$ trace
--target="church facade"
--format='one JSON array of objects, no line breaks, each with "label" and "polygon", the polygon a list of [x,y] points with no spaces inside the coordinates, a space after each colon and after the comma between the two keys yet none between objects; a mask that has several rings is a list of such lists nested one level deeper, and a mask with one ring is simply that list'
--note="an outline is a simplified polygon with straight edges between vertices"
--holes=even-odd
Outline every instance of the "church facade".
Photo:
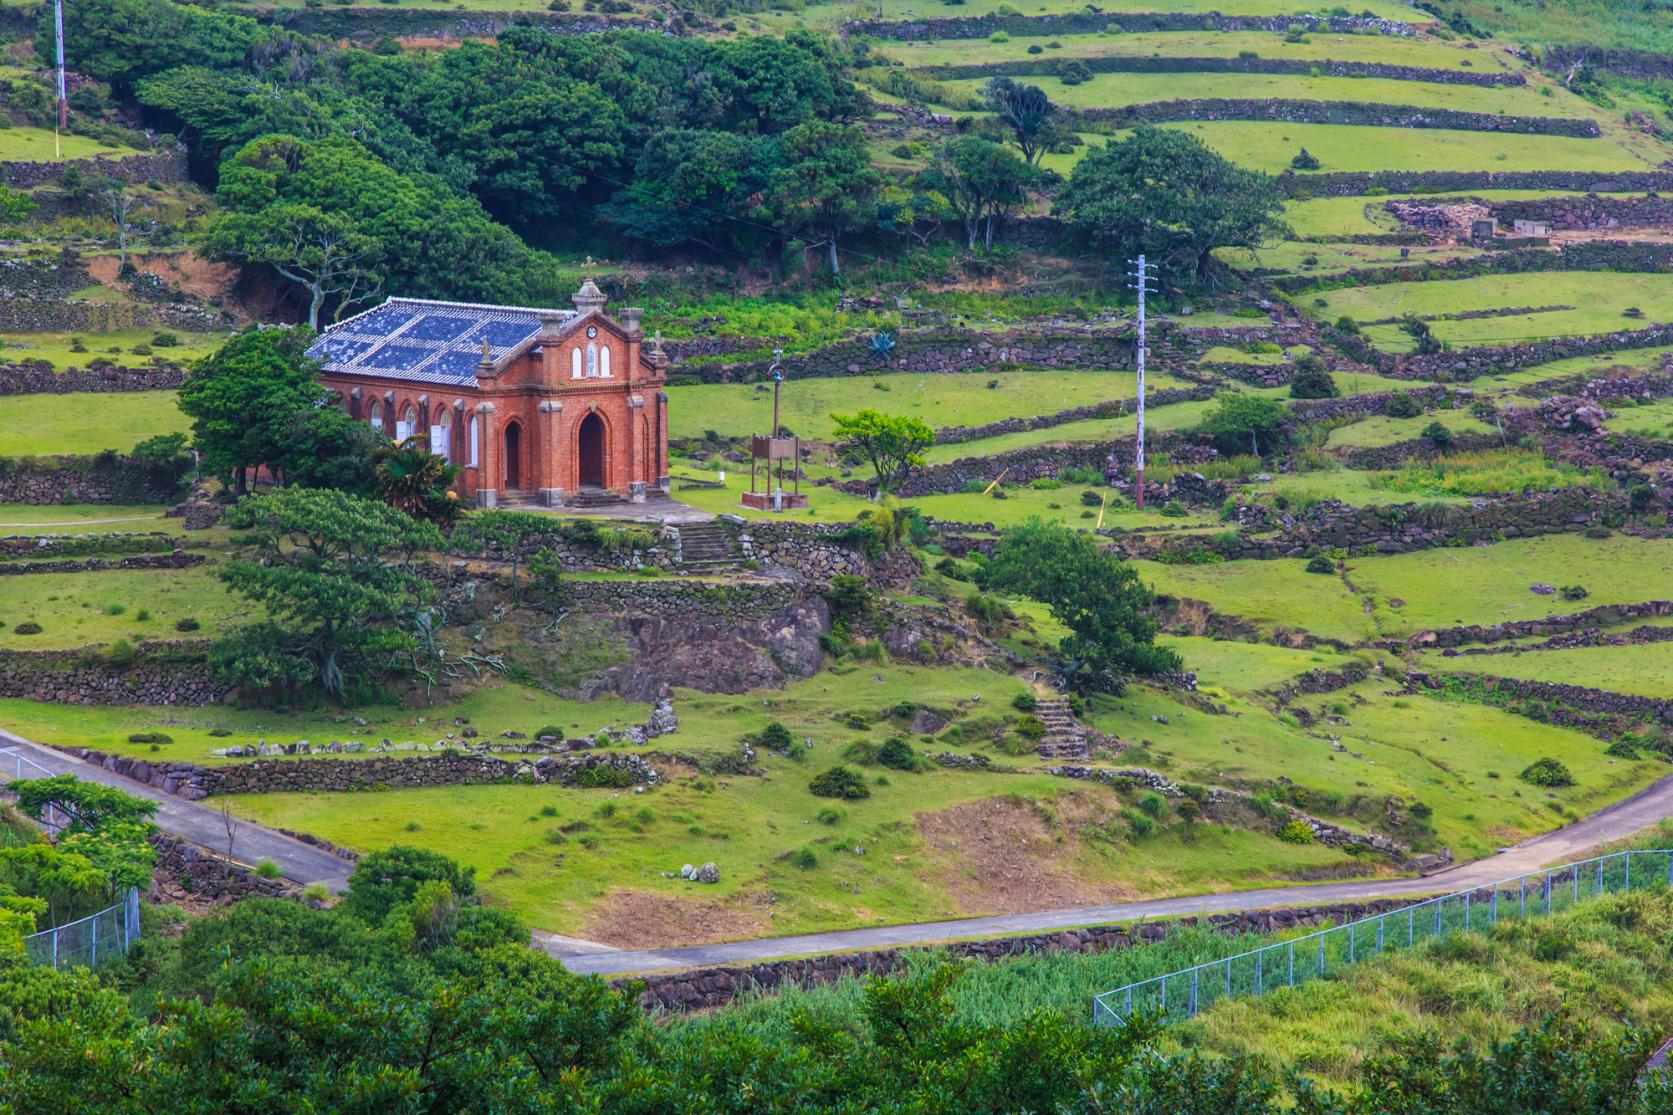
[{"label": "church facade", "polygon": [[347,411],[397,442],[415,438],[460,469],[456,491],[484,508],[501,505],[586,506],[644,499],[668,492],[667,359],[658,341],[646,342],[636,307],[605,314],[606,296],[588,279],[573,296],[574,310],[524,308],[397,298],[325,329],[308,353],[322,365],[321,381],[338,393]]}]

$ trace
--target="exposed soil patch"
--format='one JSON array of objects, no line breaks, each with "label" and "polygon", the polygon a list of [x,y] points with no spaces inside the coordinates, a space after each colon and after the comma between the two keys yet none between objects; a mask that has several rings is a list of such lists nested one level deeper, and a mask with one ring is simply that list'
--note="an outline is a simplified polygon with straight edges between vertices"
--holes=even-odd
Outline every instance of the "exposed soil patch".
[{"label": "exposed soil patch", "polygon": [[[238,275],[237,269],[227,264],[205,261],[189,251],[164,255],[131,256],[130,261],[139,271],[159,276],[174,287],[200,298],[226,297]],[[119,263],[117,256],[91,256],[86,262],[86,268],[90,275],[103,285],[117,286]]]},{"label": "exposed soil patch", "polygon": [[766,920],[753,910],[738,907],[717,899],[678,897],[616,887],[602,903],[592,909],[577,936],[623,949],[642,949],[706,944],[761,935],[766,931]]},{"label": "exposed soil patch", "polygon": [[1093,823],[1104,813],[1084,794],[1058,796],[1051,806],[1051,818],[1038,807],[1017,799],[991,798],[916,816],[919,834],[945,870],[937,875],[967,913],[1010,913],[1140,898],[1138,890],[1120,883],[1096,883],[1074,877],[1063,866],[1075,859],[1082,842],[1077,834],[1082,824]]}]

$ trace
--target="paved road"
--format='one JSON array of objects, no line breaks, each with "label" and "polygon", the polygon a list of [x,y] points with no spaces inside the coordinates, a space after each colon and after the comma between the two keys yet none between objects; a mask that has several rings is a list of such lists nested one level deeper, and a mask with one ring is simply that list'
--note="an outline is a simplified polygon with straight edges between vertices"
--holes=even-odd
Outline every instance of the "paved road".
[{"label": "paved road", "polygon": [[1504,879],[1542,867],[1579,858],[1598,844],[1620,839],[1673,816],[1673,779],[1672,775],[1628,799],[1565,828],[1535,838],[1493,856],[1421,879],[1392,879],[1269,888],[1019,914],[858,929],[659,950],[619,951],[571,950],[556,941],[546,947],[573,972],[615,974],[746,963],[795,956],[933,943],[999,935],[1037,933],[1090,925],[1279,907],[1451,892]]},{"label": "paved road", "polygon": [[[0,748],[24,755],[23,777],[47,777],[41,771],[30,769],[29,762],[57,773],[66,773],[116,787],[134,795],[157,801],[161,805],[154,819],[162,831],[179,835],[212,849],[225,847],[226,835],[221,813],[215,808],[175,797],[0,729]],[[337,894],[345,891],[352,864],[330,853],[244,820],[235,836],[234,851],[239,860],[252,864],[268,858],[277,863],[285,877],[301,885],[323,883]],[[18,772],[11,754],[0,754],[0,779],[8,779]]]}]

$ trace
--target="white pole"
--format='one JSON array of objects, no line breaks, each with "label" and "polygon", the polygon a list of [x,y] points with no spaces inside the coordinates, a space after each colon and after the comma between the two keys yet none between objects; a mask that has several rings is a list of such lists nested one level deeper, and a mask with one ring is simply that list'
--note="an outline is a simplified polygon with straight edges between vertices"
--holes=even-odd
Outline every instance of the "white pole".
[{"label": "white pole", "polygon": [[1137,335],[1136,358],[1137,382],[1137,431],[1135,465],[1136,477],[1136,506],[1139,511],[1144,509],[1145,425],[1146,304],[1147,268],[1146,256],[1141,253],[1137,260],[1136,284],[1137,294]]},{"label": "white pole", "polygon": [[[58,111],[58,132],[67,129],[67,92],[65,63],[62,0],[55,0],[54,10],[56,45]],[[55,132],[55,154],[57,154],[57,136]]]}]

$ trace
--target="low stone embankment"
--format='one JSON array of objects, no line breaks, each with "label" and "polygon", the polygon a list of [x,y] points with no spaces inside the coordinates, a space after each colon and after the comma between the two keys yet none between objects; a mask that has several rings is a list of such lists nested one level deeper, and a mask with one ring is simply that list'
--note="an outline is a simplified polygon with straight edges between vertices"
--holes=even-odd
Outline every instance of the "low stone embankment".
[{"label": "low stone embankment", "polygon": [[174,474],[135,458],[108,453],[89,457],[0,458],[0,503],[57,504],[66,502],[136,504],[172,502],[178,494],[179,482]]},{"label": "low stone embankment", "polygon": [[[1204,928],[1228,936],[1319,928],[1388,912],[1408,904],[1406,900],[1386,900],[1367,903],[1346,903],[1285,909],[1257,910],[1165,921],[1089,927],[1037,934],[948,943],[940,949],[951,957],[993,960],[1045,952],[1100,953],[1159,942],[1183,928]],[[725,1006],[747,994],[769,993],[791,987],[808,988],[833,983],[843,978],[890,974],[900,968],[910,956],[934,951],[929,949],[888,949],[836,954],[742,966],[705,968],[638,977],[645,985],[639,1001],[644,1008],[677,1011],[706,1010]],[[624,978],[613,982],[618,985],[633,982]]]},{"label": "low stone embankment", "polygon": [[188,178],[187,154],[183,145],[170,150],[119,156],[113,155],[51,162],[7,161],[0,164],[0,184],[16,189],[26,189],[57,182],[68,168],[74,167],[87,177],[111,177],[130,184],[183,182]]},{"label": "low stone embankment", "polygon": [[1605,193],[1673,190],[1673,171],[1627,171],[1609,172],[1541,170],[1513,172],[1475,171],[1285,172],[1279,176],[1279,187],[1293,196],[1351,196],[1384,193],[1460,193],[1475,190],[1506,190],[1513,189]]},{"label": "low stone embankment", "polygon": [[48,573],[84,572],[112,570],[179,569],[195,566],[206,561],[204,555],[182,551],[160,554],[139,554],[116,558],[94,557],[0,562],[0,576]]},{"label": "low stone embankment", "polygon": [[1594,730],[1601,721],[1624,723],[1636,721],[1654,721],[1673,728],[1673,700],[1641,696],[1587,687],[1472,673],[1453,674],[1412,672],[1407,675],[1409,686],[1439,690],[1451,682],[1479,688],[1479,695],[1489,698],[1492,703],[1512,707],[1538,704],[1540,717],[1551,722]]},{"label": "low stone embankment", "polygon": [[1392,650],[1411,648],[1449,648],[1475,644],[1487,644],[1532,637],[1552,636],[1619,624],[1633,620],[1673,615],[1673,601],[1656,600],[1634,604],[1604,605],[1573,614],[1546,617],[1541,619],[1509,621],[1489,626],[1469,625],[1422,632],[1401,643],[1386,643],[1384,648]]},{"label": "low stone embankment", "polygon": [[[1006,434],[1053,427],[1073,422],[1092,419],[1118,417],[1131,412],[1135,404],[1130,399],[1117,399],[1089,405],[1075,407],[1044,415],[1009,418],[975,427],[957,426],[939,428],[935,432],[936,444],[950,444],[974,441]],[[1214,387],[1201,387],[1164,389],[1146,393],[1147,408],[1167,406],[1182,402],[1213,399],[1218,392]],[[1286,380],[1290,368],[1282,365]]]},{"label": "low stone embankment", "polygon": [[1112,29],[1122,33],[1209,30],[1214,31],[1259,31],[1284,33],[1294,28],[1321,33],[1407,36],[1416,33],[1410,23],[1365,16],[1301,14],[1264,16],[1211,13],[1122,11],[1106,12],[1091,9],[1076,12],[1044,15],[992,14],[976,17],[951,17],[904,20],[851,20],[844,24],[846,34],[876,39],[911,42],[950,39],[988,39],[996,30],[1020,37],[1103,33]]},{"label": "low stone embankment", "polygon": [[218,794],[296,792],[360,792],[423,787],[513,783],[570,786],[650,784],[661,776],[645,758],[634,753],[584,752],[509,760],[485,755],[450,752],[424,757],[404,757],[260,759],[218,766],[118,755],[82,747],[59,747],[64,751],[133,781],[190,801]]},{"label": "low stone embankment", "polygon": [[141,643],[134,662],[117,664],[95,653],[80,650],[30,652],[0,651],[0,697],[20,698],[57,705],[144,705],[194,707],[216,704],[225,698],[230,688],[211,679],[202,657],[206,644],[176,644],[162,647]]},{"label": "low stone embankment", "polygon": [[1216,56],[1171,56],[1114,55],[1052,60],[1023,59],[1000,62],[925,66],[913,71],[924,77],[939,80],[976,79],[999,76],[1022,77],[1058,77],[1067,65],[1080,65],[1092,73],[1236,73],[1365,78],[1479,86],[1523,86],[1527,79],[1519,73],[1419,67],[1377,62]]},{"label": "low stone embankment", "polygon": [[154,833],[149,839],[156,855],[157,888],[166,900],[172,888],[199,900],[224,905],[250,897],[295,899],[300,897],[301,888],[283,877],[267,878],[248,867],[206,849],[182,837],[165,833]]}]

